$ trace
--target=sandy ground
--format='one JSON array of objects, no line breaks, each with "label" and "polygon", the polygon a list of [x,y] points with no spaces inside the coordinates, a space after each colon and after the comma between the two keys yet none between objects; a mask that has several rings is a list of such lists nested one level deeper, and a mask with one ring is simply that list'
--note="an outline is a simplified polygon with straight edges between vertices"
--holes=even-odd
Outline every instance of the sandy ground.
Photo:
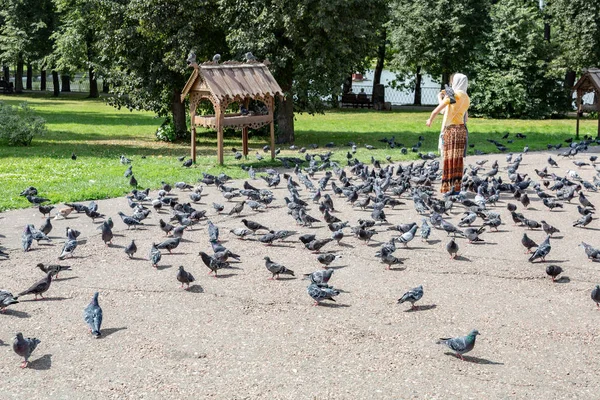
[{"label": "sandy ground", "polygon": [[[576,199],[562,210],[549,212],[533,192],[528,210],[518,209],[531,219],[544,219],[563,231],[551,240],[552,250],[547,260],[565,269],[563,279],[554,284],[546,277],[544,263],[529,263],[519,240],[526,228],[513,226],[503,195],[495,210],[501,212],[504,221],[498,232],[485,232],[483,244],[470,244],[459,238],[460,258],[451,261],[445,249],[448,239],[444,231],[434,230],[428,243],[416,238],[407,249],[399,248],[395,255],[404,259],[404,267],[389,271],[373,256],[380,244],[392,236],[385,225],[375,227],[380,233],[369,246],[352,237],[322,249],[343,255],[330,283],[343,290],[336,303],[313,307],[301,275],[321,268],[316,259],[295,237],[269,248],[254,240],[238,240],[228,230],[243,226],[239,219],[246,217],[276,229],[292,229],[324,238],[331,235],[323,222],[311,228],[297,227],[284,206],[285,184],[275,190],[275,207],[262,214],[245,209],[241,218],[215,214],[210,202],[224,200],[214,187],[207,187],[199,209],[207,209],[210,219],[219,226],[223,245],[242,255],[242,262],[213,279],[197,254],[210,249],[205,220],[184,235],[185,241],[170,255],[164,252],[158,271],[146,259],[151,242],[164,239],[157,220],[168,218],[168,212],[150,215],[143,229],[127,231],[116,211],[130,212],[125,198],[101,200],[99,210],[114,219],[116,236],[111,247],[104,246],[94,223],[82,213],[53,223],[52,245],[34,245],[30,253],[20,251],[20,234],[25,223],[41,224],[41,214],[34,208],[3,213],[0,220],[0,239],[11,258],[0,262],[0,286],[16,294],[44,276],[35,263],[57,262],[67,225],[80,230],[87,242],[78,247],[74,258],[63,262],[74,269],[53,282],[45,301],[34,301],[29,295],[0,315],[0,398],[105,399],[269,398],[286,399],[333,398],[425,398],[599,398],[596,366],[600,355],[600,313],[590,298],[590,290],[600,281],[599,264],[589,262],[577,244],[583,240],[600,247],[599,223],[595,219],[586,230],[570,226],[578,217]],[[481,332],[474,349],[463,362],[435,343],[439,337],[464,335],[475,327]],[[81,313],[97,290],[104,313],[103,337],[96,341],[88,335]],[[42,340],[25,371],[19,368],[20,359],[11,349],[12,338],[17,331]],[[297,272],[295,278],[270,281],[262,258],[266,255]],[[409,305],[395,303],[405,291],[422,283],[425,292],[420,311],[408,312]],[[408,199],[407,204],[386,212],[391,223],[422,222]],[[355,225],[358,219],[370,217],[367,211],[352,210],[343,198],[335,198],[336,216]],[[533,168],[545,166],[548,153],[526,154],[520,170],[533,174]],[[179,264],[195,275],[197,281],[190,292],[181,289],[175,277]],[[139,249],[136,259],[129,260],[122,250],[133,237]],[[469,157],[466,164],[485,158],[506,165],[505,155]],[[558,174],[577,168],[568,160],[559,160]],[[545,236],[542,230],[527,232],[538,244]],[[577,171],[588,180],[596,171],[588,166]],[[450,221],[457,224],[463,207],[454,207]],[[589,199],[600,206],[600,195],[586,192]],[[263,180],[251,182],[258,187],[267,187]],[[314,205],[309,213],[320,216]],[[226,201],[226,212],[235,204]],[[586,161],[590,153],[576,157]],[[175,190],[183,201],[188,196]]]}]

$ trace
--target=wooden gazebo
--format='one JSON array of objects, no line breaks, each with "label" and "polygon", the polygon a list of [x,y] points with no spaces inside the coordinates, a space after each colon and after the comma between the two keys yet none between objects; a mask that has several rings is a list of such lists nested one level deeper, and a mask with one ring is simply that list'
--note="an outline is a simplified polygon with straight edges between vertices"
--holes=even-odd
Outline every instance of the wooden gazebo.
[{"label": "wooden gazebo", "polygon": [[[190,93],[190,115],[192,135],[191,140],[191,159],[196,162],[196,125],[217,130],[217,152],[219,164],[223,165],[223,129],[227,127],[242,131],[243,153],[246,157],[248,153],[248,128],[256,129],[269,124],[270,128],[270,138],[271,158],[275,158],[274,149],[274,101],[276,96],[283,96],[283,92],[267,67],[268,62],[260,62],[252,60],[244,63],[233,61],[228,61],[221,64],[217,61],[209,61],[199,65],[195,61],[190,64],[194,69],[181,94],[181,102],[185,100],[186,95]],[[215,109],[215,115],[197,115],[197,107],[203,99],[210,101]],[[265,112],[254,112],[248,110],[250,100],[257,100],[265,104]],[[240,112],[226,113],[227,107],[233,103],[240,104]]]},{"label": "wooden gazebo", "polygon": [[[580,117],[583,111],[592,111],[594,110],[598,112],[598,130],[597,137],[600,138],[600,69],[595,68],[584,71],[581,77],[575,84],[572,91],[576,91],[577,95],[576,105],[577,109],[576,136],[578,139],[579,133]],[[582,99],[583,95],[590,92],[595,92],[595,104],[591,105],[582,105]]]}]

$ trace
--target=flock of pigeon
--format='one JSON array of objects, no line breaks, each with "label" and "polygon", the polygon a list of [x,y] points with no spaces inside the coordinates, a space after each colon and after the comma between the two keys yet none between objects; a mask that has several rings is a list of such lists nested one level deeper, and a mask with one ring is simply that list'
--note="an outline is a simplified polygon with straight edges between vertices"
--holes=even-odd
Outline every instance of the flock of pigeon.
[{"label": "flock of pigeon", "polygon": [[[434,231],[445,232],[448,239],[446,249],[450,258],[457,258],[461,238],[471,243],[481,241],[486,229],[495,230],[503,223],[497,202],[504,201],[514,223],[525,228],[521,241],[532,262],[544,262],[551,250],[551,237],[560,230],[544,221],[536,221],[526,216],[531,196],[538,196],[550,212],[576,200],[579,215],[572,227],[585,228],[594,220],[595,206],[587,196],[600,188],[600,166],[596,166],[596,156],[588,156],[589,162],[572,159],[594,143],[588,137],[580,142],[570,142],[561,162],[575,165],[563,175],[558,175],[558,162],[549,156],[547,166],[535,170],[537,177],[518,172],[526,152],[507,155],[505,167],[496,161],[488,168],[486,159],[465,167],[461,191],[439,195],[433,185],[441,176],[440,162],[430,155],[421,155],[421,160],[405,164],[383,164],[371,157],[371,165],[359,161],[348,151],[347,168],[332,160],[332,153],[310,154],[303,148],[304,158],[278,157],[284,165],[294,165],[293,170],[284,174],[269,168],[259,177],[251,166],[247,168],[250,179],[240,186],[223,173],[217,176],[204,173],[197,183],[178,182],[173,185],[163,182],[161,189],[151,199],[149,189],[140,190],[132,171],[131,160],[121,155],[120,162],[128,166],[124,174],[133,188],[118,215],[127,229],[138,229],[148,217],[157,219],[163,238],[155,241],[147,251],[150,266],[159,267],[164,252],[171,252],[179,246],[186,231],[206,228],[206,238],[213,251],[211,255],[202,251],[198,255],[215,279],[221,270],[231,268],[231,261],[241,261],[242,257],[220,243],[220,228],[209,219],[211,215],[225,213],[234,220],[249,210],[267,212],[276,205],[287,207],[289,218],[301,227],[319,226],[315,233],[305,234],[292,230],[278,230],[247,218],[239,218],[239,226],[229,232],[242,240],[250,237],[267,246],[296,237],[324,268],[303,276],[308,280],[307,293],[317,306],[323,301],[334,301],[343,291],[329,284],[335,270],[329,266],[344,255],[339,246],[343,241],[357,240],[368,244],[381,230],[394,231],[393,239],[381,244],[375,255],[386,269],[403,264],[404,260],[395,255],[398,246],[408,247],[418,235],[425,243]],[[68,221],[70,213],[83,213],[94,222],[99,221],[100,238],[108,246],[112,245],[114,223],[111,217],[101,213],[95,200],[88,204],[66,203],[62,208],[47,204],[50,200],[39,195],[35,186],[21,192],[40,212],[46,221],[38,228],[28,223],[22,231],[22,250],[28,252],[35,242],[51,241],[52,219]],[[30,295],[43,299],[55,277],[72,267],[61,263],[45,265],[41,263],[36,265],[46,276],[16,296],[6,290],[0,290],[0,311],[19,303],[19,297]],[[102,336],[102,312],[97,291],[82,314],[92,337]],[[473,329],[467,336],[441,339],[438,343],[446,345],[460,357],[473,349],[478,331]],[[87,241],[79,239],[80,231],[66,226],[64,244],[56,256],[59,261],[74,257],[78,246]],[[23,369],[41,340],[17,333],[12,344],[15,353],[23,357]],[[404,205],[413,209],[423,222],[390,224],[385,211]],[[279,261],[266,256],[264,261],[271,280],[283,275],[295,276],[295,272]],[[365,212],[370,215],[352,222],[340,220],[336,215],[336,203],[349,203],[358,214]],[[225,204],[214,201],[211,209],[200,209],[204,186],[215,185]],[[403,293],[397,303],[410,303],[412,309],[419,309],[415,304],[424,297],[423,285]],[[186,291],[195,280],[191,272],[179,265],[175,278]],[[582,241],[581,246],[590,260],[600,262],[600,250]],[[592,166],[597,172],[591,182],[581,179],[576,168]],[[527,232],[541,229],[548,235],[539,245],[527,236]],[[563,272],[559,265],[548,265],[546,271],[553,281]],[[123,251],[130,258],[139,250],[132,239]],[[591,298],[600,308],[600,284],[591,290]],[[463,215],[457,223],[450,222],[450,212],[459,209]],[[264,181],[262,190],[251,183],[257,179]],[[10,252],[0,251],[0,257],[9,258]]]}]

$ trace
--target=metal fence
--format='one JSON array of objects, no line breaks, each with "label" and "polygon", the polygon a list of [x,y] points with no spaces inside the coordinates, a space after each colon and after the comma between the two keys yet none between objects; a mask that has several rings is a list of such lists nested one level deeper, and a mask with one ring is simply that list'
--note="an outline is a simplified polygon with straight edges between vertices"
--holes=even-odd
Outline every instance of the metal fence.
[{"label": "metal fence", "polygon": [[[90,87],[89,82],[86,76],[82,76],[76,75],[74,79],[71,80],[70,85],[71,92],[80,92],[85,93],[89,92]],[[39,91],[41,86],[41,78],[38,76],[33,78],[32,83],[32,90]],[[52,92],[54,88],[53,82],[51,74],[48,73],[46,83],[46,91]],[[102,90],[103,81],[101,78],[97,80],[98,89]],[[23,88],[27,87],[26,86],[26,77],[23,78]],[[15,80],[14,76],[9,79],[14,84]]]},{"label": "metal fence", "polygon": [[[414,91],[402,91],[394,89],[386,85],[385,90],[385,101],[389,102],[393,105],[405,105],[414,103]],[[425,86],[427,87],[421,87],[421,105],[437,105],[438,101],[437,96],[441,88],[437,87]],[[372,84],[364,85],[353,83],[352,87],[353,93],[359,93],[362,91],[368,95],[372,95]]]}]

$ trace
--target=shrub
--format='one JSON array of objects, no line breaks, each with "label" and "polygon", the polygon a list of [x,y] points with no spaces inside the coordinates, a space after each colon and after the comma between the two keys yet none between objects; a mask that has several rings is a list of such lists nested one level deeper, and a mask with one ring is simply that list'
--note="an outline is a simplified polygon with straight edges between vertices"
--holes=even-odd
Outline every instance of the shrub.
[{"label": "shrub", "polygon": [[16,107],[0,102],[0,140],[6,140],[9,145],[20,145],[25,146],[30,145],[34,136],[41,136],[45,134],[47,130],[45,124],[45,120],[35,114],[34,110],[25,102]]},{"label": "shrub", "polygon": [[[168,142],[174,142],[178,140],[186,140],[190,138],[190,132],[177,132],[174,124],[170,119],[166,119],[157,130],[155,134],[157,139],[158,140]],[[189,123],[189,116],[188,118],[188,125]]]}]

